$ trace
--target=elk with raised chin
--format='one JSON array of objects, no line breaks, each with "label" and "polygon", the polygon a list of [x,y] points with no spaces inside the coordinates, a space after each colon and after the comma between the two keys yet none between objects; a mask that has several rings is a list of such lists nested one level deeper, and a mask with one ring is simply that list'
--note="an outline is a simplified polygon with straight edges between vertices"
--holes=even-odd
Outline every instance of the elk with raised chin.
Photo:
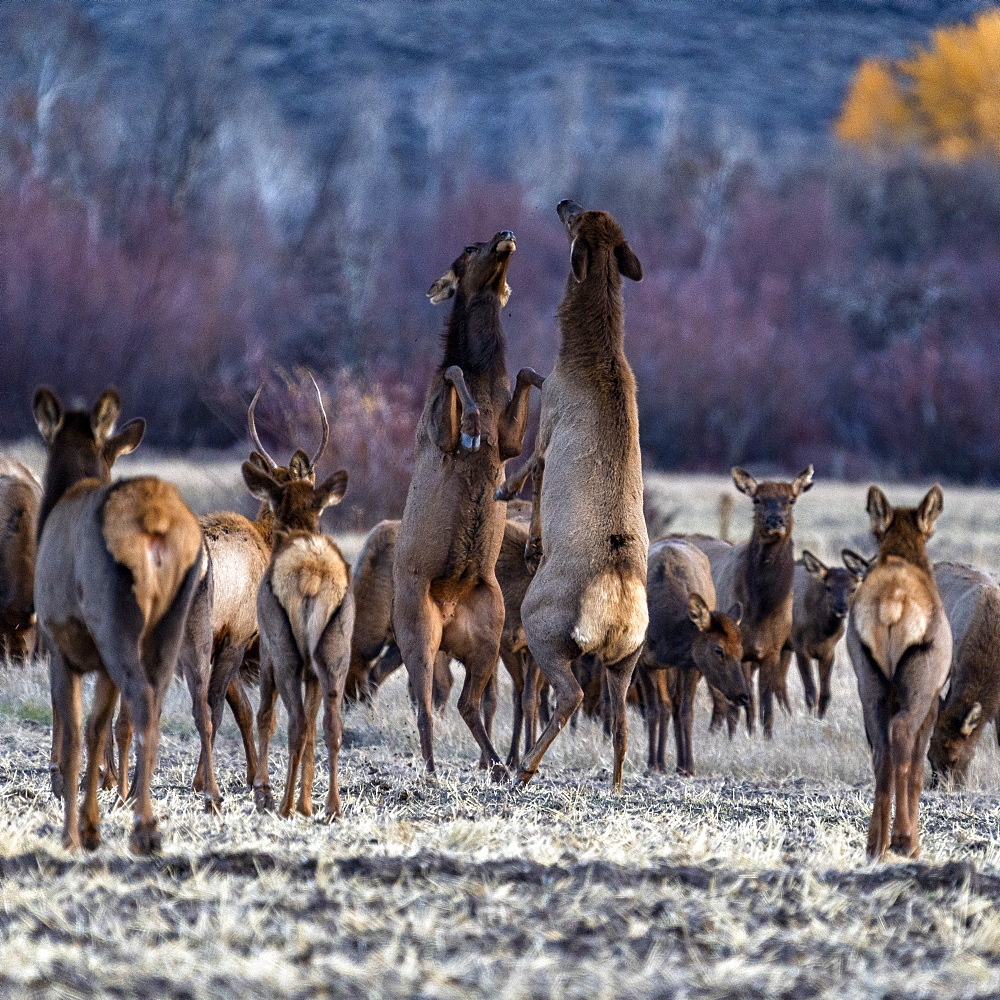
[{"label": "elk with raised chin", "polygon": [[[587,653],[598,657],[605,668],[614,751],[613,788],[620,789],[627,738],[625,699],[648,624],[645,587],[648,538],[643,513],[643,492],[635,379],[625,354],[621,279],[641,280],[642,268],[618,224],[606,211],[587,211],[568,199],[556,207],[570,242],[570,272],[559,312],[560,344],[555,367],[543,386],[539,433],[531,463],[534,503],[526,554],[540,565],[525,594],[520,612],[529,650],[555,692],[555,711],[520,765],[517,781],[527,783],[536,772],[543,755],[584,698],[572,668],[573,661]],[[508,496],[519,477],[515,475],[498,496]]]},{"label": "elk with raised chin", "polygon": [[[791,632],[794,582],[793,508],[796,500],[813,485],[813,469],[810,465],[793,482],[773,481],[759,482],[742,468],[733,467],[732,476],[737,489],[752,499],[754,510],[753,530],[749,540],[736,545],[706,536],[690,536],[692,541],[709,557],[719,605],[726,606],[739,602],[744,607],[740,628],[744,660],[744,671],[749,685],[755,671],[759,670],[758,684],[760,721],[767,737],[773,733],[773,698],[781,689],[781,654]],[[712,729],[719,728],[726,717],[731,737],[738,719],[738,710],[714,692]],[[754,706],[751,688],[751,703],[746,707],[748,731],[754,730]]]},{"label": "elk with raised chin", "polygon": [[13,661],[22,662],[29,659],[35,648],[35,618],[33,594],[35,562],[37,543],[37,520],[42,491],[41,485],[32,472],[22,463],[0,454],[0,657],[7,656]]},{"label": "elk with raised chin", "polygon": [[[258,589],[257,610],[260,638],[259,770],[254,785],[256,806],[261,810],[273,810],[268,764],[268,747],[275,723],[274,706],[279,691],[288,715],[289,755],[286,784],[279,812],[284,817],[291,815],[300,769],[301,789],[296,809],[303,815],[312,816],[312,787],[314,774],[317,715],[321,699],[324,707],[324,730],[329,756],[329,787],[326,804],[326,819],[341,815],[337,760],[342,742],[341,706],[350,660],[350,637],[354,619],[349,567],[335,543],[318,529],[323,510],[341,501],[347,486],[347,473],[341,470],[316,487],[314,469],[321,452],[309,467],[309,474],[280,483],[258,465],[246,461],[241,470],[250,492],[270,505],[275,517],[271,560]],[[291,465],[307,460],[304,452],[295,452]]]},{"label": "elk with raised chin", "polygon": [[[183,630],[196,585],[205,570],[204,544],[198,523],[173,486],[151,475],[110,483],[111,464],[139,444],[146,424],[139,418],[113,432],[121,408],[116,391],[108,389],[90,411],[64,409],[52,390],[39,388],[32,409],[47,450],[34,594],[39,626],[49,653],[54,722],[54,763],[66,808],[62,842],[69,848],[96,848],[100,842],[97,791],[109,726],[119,691],[140,734],[132,850],[146,854],[158,849],[161,841],[152,809],[151,780],[159,744],[161,702],[175,670]],[[81,763],[83,675],[97,673],[92,710],[86,728],[88,754],[83,812],[78,824],[78,788]]]},{"label": "elk with raised chin", "polygon": [[454,299],[445,333],[443,359],[429,387],[416,433],[414,469],[397,540],[393,578],[393,630],[416,697],[421,749],[427,772],[434,773],[432,682],[435,657],[442,651],[464,663],[466,673],[458,707],[495,779],[507,774],[484,726],[481,711],[482,695],[496,669],[504,617],[503,597],[494,571],[504,532],[504,507],[494,502],[494,493],[503,480],[503,462],[520,453],[528,419],[530,387],[543,381],[531,369],[521,369],[512,395],[505,360],[506,343],[500,315],[510,293],[505,274],[515,249],[514,234],[503,230],[488,241],[467,246],[445,275],[433,284],[428,294],[434,304]]},{"label": "elk with raised chin", "polygon": [[916,508],[892,507],[883,492],[873,484],[868,491],[867,509],[878,548],[877,556],[855,596],[848,623],[847,644],[857,678],[867,737],[872,751],[875,782],[874,806],[868,833],[867,850],[869,857],[880,857],[889,849],[913,858],[919,854],[918,813],[927,749],[937,712],[939,695],[951,669],[952,635],[925,547],[943,507],[942,489],[935,484]]}]

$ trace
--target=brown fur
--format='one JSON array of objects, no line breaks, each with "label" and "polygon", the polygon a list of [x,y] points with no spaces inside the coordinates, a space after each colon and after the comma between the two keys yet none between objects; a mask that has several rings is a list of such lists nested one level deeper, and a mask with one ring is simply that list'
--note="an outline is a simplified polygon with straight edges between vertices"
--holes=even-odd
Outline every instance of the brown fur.
[{"label": "brown fur", "polygon": [[868,856],[879,857],[890,848],[913,858],[919,853],[918,814],[925,758],[938,707],[938,696],[951,668],[952,635],[926,552],[926,544],[943,504],[940,486],[934,486],[917,508],[891,508],[881,489],[870,487],[867,508],[880,551],[855,596],[847,629],[848,647],[857,677],[875,775],[875,802],[868,835]]},{"label": "brown fur", "polygon": [[709,560],[692,542],[681,539],[666,539],[653,544],[649,551],[646,587],[650,622],[639,668],[643,686],[649,744],[649,767],[655,771],[665,770],[664,749],[669,710],[674,718],[678,774],[694,775],[692,735],[694,692],[701,677],[738,706],[749,702],[749,691],[741,666],[743,655],[739,624],[742,608],[735,604],[726,614],[716,610],[716,595]]},{"label": "brown fur", "polygon": [[513,233],[501,232],[485,243],[470,245],[430,291],[433,302],[455,297],[446,330],[442,362],[429,387],[416,435],[414,470],[399,531],[394,563],[392,624],[416,697],[422,757],[428,772],[434,772],[432,696],[433,663],[441,650],[464,663],[466,674],[458,708],[497,779],[506,774],[483,723],[480,710],[483,695],[496,668],[503,622],[503,598],[494,572],[504,530],[504,508],[492,499],[503,478],[503,461],[519,454],[528,416],[528,389],[541,381],[531,370],[521,370],[513,397],[506,370],[505,340],[499,313],[507,294],[506,271],[514,246]]},{"label": "brown fur", "polygon": [[[813,471],[811,465],[792,482],[772,481],[759,482],[738,466],[732,470],[734,482],[754,503],[753,531],[748,541],[735,545],[705,536],[691,536],[691,540],[709,557],[719,603],[725,608],[738,601],[743,607],[741,626],[745,673],[749,685],[755,671],[760,670],[758,681],[760,719],[766,735],[770,737],[773,731],[773,699],[776,694],[783,703],[787,701],[781,683],[781,653],[791,633],[794,577],[793,506],[799,496],[811,487]],[[713,694],[712,729],[719,729],[725,716],[732,737],[738,717],[736,710],[717,694]],[[747,727],[753,733],[753,700],[747,707]]]},{"label": "brown fur", "polygon": [[988,722],[996,717],[1000,708],[1000,587],[992,577],[970,566],[948,562],[934,563],[934,577],[953,635],[953,654],[950,683],[941,701],[928,753],[935,782],[950,780],[959,786],[963,785],[980,738]]},{"label": "brown fur", "polygon": [[0,454],[0,657],[5,655],[15,661],[27,661],[35,648],[35,619],[33,593],[36,550],[37,519],[41,497],[41,483],[24,465]]},{"label": "brown fur", "polygon": [[[150,476],[110,483],[110,467],[117,457],[136,448],[144,429],[143,421],[133,421],[115,435],[114,424],[120,410],[117,393],[107,390],[90,413],[64,410],[51,390],[39,389],[33,410],[48,451],[34,595],[39,624],[51,657],[50,670],[53,692],[53,789],[65,799],[64,846],[94,848],[100,843],[97,790],[110,722],[119,690],[141,735],[132,849],[143,854],[156,850],[160,843],[149,790],[159,741],[159,719],[163,696],[175,669],[181,637],[203,563],[201,531],[175,488]],[[82,727],[81,682],[87,672],[97,672],[93,710],[87,724],[88,759],[83,817],[78,829],[77,803]]]},{"label": "brown fur", "polygon": [[642,269],[616,221],[605,212],[585,211],[573,202],[561,202],[557,210],[570,240],[571,271],[559,311],[560,345],[555,368],[543,386],[540,428],[532,464],[534,506],[528,552],[540,565],[521,606],[528,647],[556,694],[556,711],[521,765],[518,781],[530,781],[549,745],[583,700],[583,692],[572,671],[572,662],[586,652],[601,658],[606,672],[615,759],[611,784],[619,789],[627,737],[624,701],[645,634],[648,619],[645,595],[647,532],[643,514],[643,494],[635,380],[625,354],[621,274],[639,281]]}]

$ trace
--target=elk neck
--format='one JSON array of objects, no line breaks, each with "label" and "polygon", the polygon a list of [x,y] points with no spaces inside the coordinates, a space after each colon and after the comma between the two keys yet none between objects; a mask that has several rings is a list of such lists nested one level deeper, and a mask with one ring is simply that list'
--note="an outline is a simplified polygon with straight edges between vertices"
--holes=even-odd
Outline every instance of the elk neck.
[{"label": "elk neck", "polygon": [[794,576],[794,545],[790,529],[784,538],[775,542],[766,542],[754,534],[748,543],[746,568],[747,578],[748,617],[756,620],[767,615],[785,600],[792,589]]},{"label": "elk neck", "polygon": [[498,366],[506,373],[505,349],[506,341],[501,320],[499,300],[494,292],[483,290],[467,300],[461,293],[457,296],[446,326],[444,338],[444,357],[440,367],[442,371],[453,365],[459,366],[466,377],[485,373]]},{"label": "elk neck", "polygon": [[577,282],[572,273],[568,276],[565,294],[558,311],[561,335],[559,357],[562,361],[587,363],[597,360],[605,364],[609,356],[624,354],[624,310],[620,277],[616,260],[609,248],[593,252],[587,275],[583,282]]},{"label": "elk neck", "polygon": [[932,577],[931,565],[926,553],[926,540],[916,524],[915,511],[901,511],[897,509],[892,522],[879,543],[878,563],[882,564],[890,557],[899,558],[918,567]]},{"label": "elk neck", "polygon": [[100,468],[100,462],[81,460],[81,456],[72,452],[62,454],[50,453],[45,472],[37,528],[37,537],[40,538],[47,518],[60,499],[76,484],[85,479],[95,479],[102,484],[110,481],[110,471]]}]

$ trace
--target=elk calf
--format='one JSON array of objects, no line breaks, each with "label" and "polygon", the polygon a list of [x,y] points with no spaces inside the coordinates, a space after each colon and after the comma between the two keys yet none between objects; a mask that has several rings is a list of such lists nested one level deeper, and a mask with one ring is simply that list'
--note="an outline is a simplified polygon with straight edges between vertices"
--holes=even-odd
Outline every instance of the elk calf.
[{"label": "elk calf", "polygon": [[[801,560],[795,564],[792,628],[788,641],[782,651],[781,678],[781,695],[785,697],[785,684],[790,658],[794,654],[803,685],[808,711],[816,710],[820,719],[825,716],[831,697],[831,676],[836,647],[846,628],[847,617],[855,591],[867,571],[867,562],[856,553],[846,548],[842,555],[846,568],[828,567],[808,550],[803,551]],[[819,698],[811,667],[813,659],[817,661],[819,689]]]},{"label": "elk calf", "polygon": [[867,737],[872,750],[875,781],[874,806],[868,833],[867,852],[870,857],[880,857],[890,848],[911,858],[919,855],[918,812],[926,753],[938,706],[938,697],[951,667],[952,635],[925,548],[944,503],[941,488],[936,484],[916,508],[891,507],[883,491],[873,484],[868,491],[867,508],[879,552],[855,596],[847,629],[848,648],[857,678]]},{"label": "elk calf", "polygon": [[37,539],[37,520],[42,491],[41,485],[32,473],[21,463],[0,454],[0,657],[5,655],[15,661],[27,661],[35,648],[35,618],[33,594]]},{"label": "elk calf", "polygon": [[[647,586],[649,625],[640,665],[643,674],[649,739],[649,765],[654,770],[663,770],[668,703],[672,705],[677,753],[677,772],[686,775],[694,775],[692,740],[694,694],[701,676],[736,706],[746,706],[751,698],[742,667],[743,653],[739,627],[743,608],[737,603],[724,614],[715,610],[716,594],[708,558],[692,542],[678,538],[659,541],[649,548]],[[662,675],[672,667],[671,697],[667,698],[666,678],[650,677],[652,671]]]},{"label": "elk calf", "polygon": [[[319,532],[320,517],[325,508],[341,501],[347,486],[347,472],[340,471],[316,488],[308,477],[281,483],[254,463],[244,462],[241,471],[251,493],[270,504],[275,518],[272,557],[258,589],[257,616],[260,638],[260,706],[258,714],[259,758],[254,797],[259,811],[274,808],[268,769],[268,744],[273,731],[275,698],[279,692],[289,717],[289,759],[285,788],[279,812],[287,818],[292,812],[298,775],[301,768],[302,786],[296,809],[303,815],[312,816],[312,786],[315,764],[316,721],[321,697],[324,705],[324,728],[329,756],[330,779],[325,818],[332,819],[341,814],[338,778],[338,759],[342,741],[341,705],[350,661],[350,636],[355,615],[350,586],[350,569],[333,540]],[[307,459],[303,452],[297,452],[293,462]]]},{"label": "elk calf", "polygon": [[[206,567],[202,537],[198,523],[174,487],[150,475],[110,483],[110,470],[114,460],[138,446],[146,426],[140,418],[113,433],[121,407],[115,390],[105,390],[90,413],[80,410],[65,411],[53,391],[41,387],[34,396],[34,415],[48,452],[39,524],[40,532],[34,591],[38,622],[49,652],[53,707],[53,784],[61,784],[65,808],[64,846],[96,848],[100,842],[97,790],[110,721],[119,691],[140,736],[132,850],[149,854],[161,845],[151,804],[151,781],[159,744],[162,698],[175,670],[180,642],[194,590]],[[81,759],[82,677],[91,671],[97,674],[93,706],[86,731],[88,753],[83,814],[78,830],[78,790]]]},{"label": "elk calf", "polygon": [[950,682],[947,693],[941,700],[928,752],[934,783],[949,779],[959,786],[965,783],[968,769],[985,726],[1000,710],[1000,587],[992,577],[970,566],[948,562],[934,564],[934,576],[953,636],[953,653]]}]

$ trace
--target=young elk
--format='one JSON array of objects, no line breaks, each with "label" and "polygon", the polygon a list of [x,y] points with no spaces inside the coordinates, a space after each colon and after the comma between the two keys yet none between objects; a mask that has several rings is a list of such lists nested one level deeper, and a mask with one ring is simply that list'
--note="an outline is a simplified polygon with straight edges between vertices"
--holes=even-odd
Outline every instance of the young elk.
[{"label": "young elk", "polygon": [[[317,715],[321,696],[324,704],[324,728],[329,756],[330,777],[325,816],[329,821],[341,815],[337,762],[342,741],[341,707],[350,658],[350,637],[354,619],[349,567],[333,540],[319,531],[320,516],[325,508],[342,500],[347,484],[347,473],[340,470],[318,487],[313,485],[314,463],[310,464],[310,475],[280,483],[257,464],[245,462],[241,469],[250,492],[269,503],[275,516],[272,556],[257,593],[257,616],[260,634],[260,706],[258,714],[259,760],[254,799],[260,811],[274,809],[268,769],[268,744],[275,724],[274,707],[278,691],[289,716],[289,759],[285,788],[279,812],[284,817],[291,816],[299,770],[302,782],[297,808],[302,815],[311,816]],[[291,465],[308,460],[303,452],[295,452]]]},{"label": "young elk", "polygon": [[[800,495],[812,487],[813,467],[809,466],[793,482],[771,481],[758,482],[742,468],[734,467],[731,472],[737,489],[752,499],[754,507],[753,531],[748,541],[735,545],[704,536],[691,536],[691,540],[708,556],[719,601],[723,607],[739,602],[744,610],[740,627],[744,659],[744,670],[749,684],[755,669],[760,671],[758,680],[760,720],[767,737],[773,733],[773,696],[781,690],[781,654],[792,628],[794,562],[793,529],[793,506]],[[714,695],[712,729],[718,728],[726,716],[731,737],[738,719],[738,709],[726,705],[721,696]],[[752,689],[751,702],[746,710],[748,731],[754,732]]]},{"label": "young elk", "polygon": [[[541,562],[525,593],[521,614],[529,649],[556,694],[555,712],[523,760],[516,781],[529,782],[549,746],[583,700],[583,691],[573,672],[572,662],[588,652],[601,659],[605,672],[614,749],[613,788],[620,789],[627,738],[625,699],[648,624],[645,587],[648,538],[643,513],[643,493],[635,380],[624,351],[624,325],[621,276],[641,281],[642,268],[617,222],[604,211],[587,211],[568,199],[556,207],[570,243],[570,272],[559,314],[561,340],[555,368],[543,387],[539,435],[531,464],[534,502],[527,553]],[[498,496],[509,496],[522,470]]]},{"label": "young elk", "polygon": [[[202,537],[197,521],[173,486],[149,475],[110,483],[110,470],[114,460],[138,446],[146,424],[136,418],[115,435],[114,426],[121,408],[116,391],[105,390],[90,413],[80,410],[65,411],[52,390],[40,388],[34,397],[34,415],[48,452],[39,523],[40,534],[34,592],[38,623],[49,652],[53,707],[53,784],[60,784],[65,804],[64,846],[94,849],[100,844],[97,790],[110,721],[119,691],[140,734],[132,850],[149,854],[161,845],[151,804],[151,781],[159,744],[162,698],[175,670],[179,646],[194,590],[206,567]],[[78,790],[81,759],[82,678],[89,671],[97,674],[93,705],[86,732],[88,755],[83,816],[78,829]]]},{"label": "young elk", "polygon": [[[724,613],[715,610],[716,595],[708,558],[692,543],[683,539],[666,539],[653,544],[649,550],[647,582],[649,625],[640,664],[649,739],[649,764],[652,770],[665,770],[664,756],[668,705],[672,705],[679,775],[694,775],[692,734],[694,694],[701,677],[739,708],[748,704],[751,698],[742,667],[743,652],[740,636],[741,606],[737,603]],[[668,698],[666,674],[669,669],[673,675]]]},{"label": "young elk", "polygon": [[[847,617],[854,594],[867,570],[867,561],[851,550],[845,549],[842,556],[845,567],[828,567],[808,550],[803,551],[801,560],[795,564],[792,631],[782,651],[781,669],[781,697],[783,697],[790,658],[794,654],[803,685],[807,710],[816,710],[820,719],[825,716],[831,697],[831,676],[836,647],[846,628]],[[819,699],[812,671],[812,659],[818,662]]]},{"label": "young elk", "polygon": [[33,594],[38,512],[42,494],[41,484],[25,466],[13,459],[0,455],[0,657],[6,656],[15,661],[27,661],[35,648],[35,618]]},{"label": "young elk", "polygon": [[504,532],[505,508],[494,502],[494,492],[502,482],[504,461],[520,453],[529,411],[529,389],[543,380],[529,368],[520,370],[512,396],[507,373],[501,311],[510,294],[505,275],[516,245],[513,233],[503,230],[488,241],[469,245],[428,293],[433,303],[454,299],[444,338],[444,356],[429,388],[416,434],[414,470],[398,535],[394,564],[392,624],[416,696],[421,749],[427,772],[434,773],[432,695],[433,662],[441,650],[463,663],[466,673],[458,707],[496,781],[507,774],[484,725],[480,709],[483,693],[496,670],[504,615],[503,597],[494,571]]},{"label": "young elk", "polygon": [[[944,503],[941,488],[935,484],[916,508],[891,507],[883,491],[873,484],[868,491],[867,508],[879,552],[856,594],[848,622],[847,644],[857,678],[867,737],[872,750],[875,781],[874,806],[868,833],[867,855],[880,858],[889,848],[910,858],[919,855],[918,808],[923,781],[924,761],[938,707],[938,697],[951,667],[952,635],[925,548]],[[890,842],[890,818],[895,798],[895,811]]]},{"label": "young elk", "polygon": [[1000,710],[1000,587],[992,577],[970,566],[947,562],[934,564],[934,576],[953,636],[953,653],[950,684],[946,695],[941,699],[928,753],[934,783],[949,779],[959,786],[965,783],[968,769],[985,726]]}]

